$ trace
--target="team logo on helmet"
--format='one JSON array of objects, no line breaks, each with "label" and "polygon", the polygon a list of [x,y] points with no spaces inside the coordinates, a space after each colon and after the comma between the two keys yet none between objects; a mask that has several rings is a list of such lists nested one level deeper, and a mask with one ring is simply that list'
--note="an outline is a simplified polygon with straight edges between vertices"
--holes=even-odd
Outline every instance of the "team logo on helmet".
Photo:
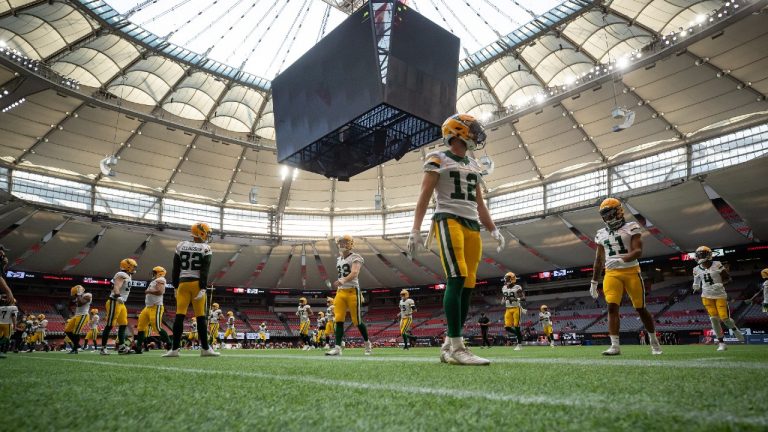
[{"label": "team logo on helmet", "polygon": [[461,139],[466,145],[468,150],[472,150],[481,149],[485,144],[486,135],[480,122],[473,116],[466,114],[455,114],[445,120],[441,127],[444,143],[448,145],[451,138],[455,137]]}]

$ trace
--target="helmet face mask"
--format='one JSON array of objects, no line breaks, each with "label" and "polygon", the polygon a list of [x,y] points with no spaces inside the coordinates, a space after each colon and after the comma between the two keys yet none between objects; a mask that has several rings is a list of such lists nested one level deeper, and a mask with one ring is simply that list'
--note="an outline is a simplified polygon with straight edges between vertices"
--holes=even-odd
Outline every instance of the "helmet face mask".
[{"label": "helmet face mask", "polygon": [[135,260],[131,258],[124,258],[120,263],[120,269],[125,272],[130,274],[134,274],[135,273],[137,268],[137,264]]},{"label": "helmet face mask", "polygon": [[695,252],[695,257],[698,264],[703,264],[707,262],[712,260],[713,256],[712,250],[710,248],[705,246],[700,246]]},{"label": "helmet face mask", "polygon": [[466,146],[468,150],[478,150],[484,147],[486,138],[486,134],[480,122],[470,115],[466,114],[455,114],[444,121],[442,128],[442,133],[444,142],[447,146],[451,144],[451,139],[455,137],[462,141]]},{"label": "helmet face mask", "polygon": [[610,230],[616,230],[620,228],[624,225],[625,221],[623,211],[620,206],[605,206],[600,209],[600,214],[603,221]]},{"label": "helmet face mask", "polygon": [[503,277],[503,282],[507,284],[513,284],[517,282],[517,278],[515,274],[513,272],[509,272]]},{"label": "helmet face mask", "polygon": [[768,268],[766,268],[761,271],[761,277],[764,279],[768,279]]},{"label": "helmet face mask", "polygon": [[405,299],[409,298],[409,291],[408,291],[404,289],[402,291],[401,289],[400,296],[401,298]]},{"label": "helmet face mask", "polygon": [[341,253],[349,253],[354,247],[354,239],[349,235],[344,235],[338,239],[336,243]]},{"label": "helmet face mask", "polygon": [[302,306],[307,304],[307,299],[303,297],[302,296],[299,300],[299,305]]},{"label": "helmet face mask", "polygon": [[161,277],[165,277],[166,273],[167,275],[166,269],[160,266],[155,266],[151,271],[151,277],[153,280]]}]

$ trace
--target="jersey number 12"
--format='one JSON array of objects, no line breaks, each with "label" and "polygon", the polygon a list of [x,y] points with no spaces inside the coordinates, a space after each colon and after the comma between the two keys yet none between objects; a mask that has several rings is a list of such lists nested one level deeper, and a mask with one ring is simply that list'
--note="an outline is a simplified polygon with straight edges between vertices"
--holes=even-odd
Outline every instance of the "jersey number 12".
[{"label": "jersey number 12", "polygon": [[455,199],[472,201],[476,201],[475,193],[477,184],[477,175],[473,173],[468,173],[466,177],[467,189],[466,194],[462,191],[461,174],[459,171],[450,171],[449,174],[454,182],[454,192],[450,196],[451,199]]}]

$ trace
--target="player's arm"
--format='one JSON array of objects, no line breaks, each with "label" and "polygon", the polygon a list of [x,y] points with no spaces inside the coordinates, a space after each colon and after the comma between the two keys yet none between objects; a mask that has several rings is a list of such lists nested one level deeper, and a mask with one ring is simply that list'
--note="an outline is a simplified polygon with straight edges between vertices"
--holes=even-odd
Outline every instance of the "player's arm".
[{"label": "player's arm", "polygon": [[496,231],[496,227],[491,217],[489,211],[483,198],[482,190],[479,184],[476,187],[476,195],[475,193],[476,200],[479,219],[485,228],[490,232]]},{"label": "player's arm", "polygon": [[732,281],[732,277],[731,276],[728,272],[726,268],[723,267],[720,273],[723,285],[727,284]]},{"label": "player's arm", "polygon": [[636,234],[631,237],[630,249],[628,253],[621,258],[624,262],[629,262],[640,258],[642,254],[642,240],[640,234]]},{"label": "player's arm", "polygon": [[603,247],[598,245],[596,249],[596,253],[595,258],[593,265],[593,274],[592,281],[598,281],[601,279],[604,267],[605,259],[605,252]]},{"label": "player's arm", "polygon": [[0,276],[0,288],[7,297],[8,304],[12,305],[16,303],[16,301],[10,288],[6,282],[4,278],[5,277]]},{"label": "player's arm", "polygon": [[308,308],[307,306],[307,313],[308,317],[310,317],[314,314],[313,313],[310,305]]},{"label": "player's arm", "polygon": [[417,201],[412,229],[412,232],[419,232],[430,200],[434,192],[434,190],[439,180],[439,173],[435,171],[429,171],[424,173],[419,197]]},{"label": "player's arm", "polygon": [[177,251],[174,256],[172,271],[171,278],[174,288],[178,289],[179,285],[180,274],[181,268],[181,260]]},{"label": "player's arm", "polygon": [[120,275],[120,276],[115,277],[111,293],[110,294],[110,298],[115,299],[117,299],[120,295],[120,291],[123,285],[126,281],[126,279],[124,276]]},{"label": "player's arm", "polygon": [[694,272],[694,278],[692,288],[693,292],[696,292],[702,288],[702,279],[699,274],[698,274]]},{"label": "player's arm", "polygon": [[200,272],[200,289],[204,289],[208,286],[208,282],[209,272],[211,264],[212,254],[208,253],[208,254],[204,255],[202,265]]},{"label": "player's arm", "polygon": [[85,293],[82,295],[77,297],[76,302],[77,306],[81,306],[88,303],[92,301],[92,294],[90,293]]},{"label": "player's arm", "polygon": [[163,295],[165,292],[165,282],[159,281],[158,280],[155,284],[154,288],[150,289],[148,289],[144,292],[147,294],[158,295]]}]

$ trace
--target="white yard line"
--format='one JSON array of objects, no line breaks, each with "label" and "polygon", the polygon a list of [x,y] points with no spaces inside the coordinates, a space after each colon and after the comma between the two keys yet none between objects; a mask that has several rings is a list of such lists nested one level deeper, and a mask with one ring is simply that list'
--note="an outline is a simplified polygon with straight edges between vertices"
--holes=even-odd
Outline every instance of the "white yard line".
[{"label": "white yard line", "polygon": [[[543,396],[506,394],[489,391],[479,391],[455,389],[422,387],[321,378],[304,375],[285,375],[257,372],[230,370],[200,369],[184,367],[166,366],[114,362],[110,361],[73,359],[56,356],[47,357],[38,355],[30,355],[28,359],[87,364],[127,369],[143,369],[181,373],[227,376],[265,380],[284,381],[316,384],[325,387],[348,388],[354,390],[385,391],[410,395],[425,395],[443,398],[460,399],[477,399],[496,402],[509,402],[527,405],[548,405],[600,410],[602,412],[626,412],[630,411],[652,415],[657,415],[661,412],[668,412],[669,406],[661,405],[630,403],[618,403],[612,399],[591,394],[580,394],[567,397],[547,395]],[[759,416],[753,417],[708,411],[687,410],[683,412],[674,412],[671,416],[684,418],[699,423],[710,424],[714,421],[723,422],[727,424],[745,424],[759,426],[768,426],[768,416]],[[306,359],[310,357],[283,356],[287,358]],[[174,361],[170,359],[164,361]]]}]

